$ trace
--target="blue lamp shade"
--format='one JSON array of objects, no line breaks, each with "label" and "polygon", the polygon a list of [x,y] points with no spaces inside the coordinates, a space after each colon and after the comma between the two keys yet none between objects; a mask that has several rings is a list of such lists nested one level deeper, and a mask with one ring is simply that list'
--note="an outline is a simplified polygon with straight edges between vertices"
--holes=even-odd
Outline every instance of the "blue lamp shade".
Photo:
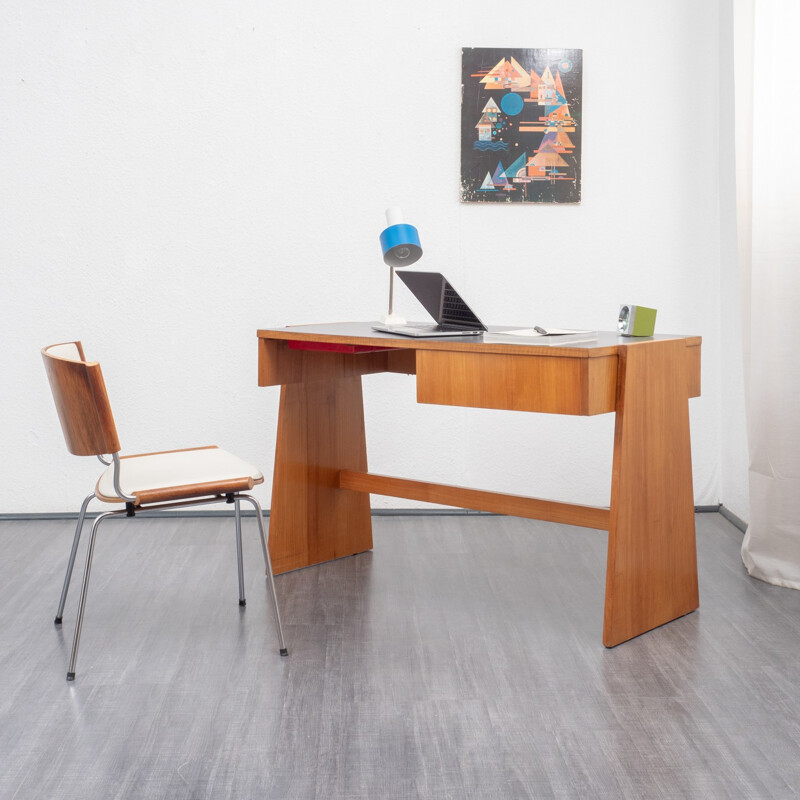
[{"label": "blue lamp shade", "polygon": [[401,223],[388,226],[380,235],[380,240],[383,253],[384,262],[391,267],[404,267],[409,266],[419,260],[422,255],[422,250],[417,229],[412,225]]}]

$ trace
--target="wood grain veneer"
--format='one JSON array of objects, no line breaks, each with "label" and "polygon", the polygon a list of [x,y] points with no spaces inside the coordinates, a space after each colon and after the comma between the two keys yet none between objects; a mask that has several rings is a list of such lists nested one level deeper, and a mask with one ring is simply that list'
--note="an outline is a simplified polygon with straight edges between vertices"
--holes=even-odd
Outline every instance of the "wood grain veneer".
[{"label": "wood grain veneer", "polygon": [[417,355],[417,400],[422,403],[578,415],[587,415],[611,412],[615,409],[617,355],[592,358],[557,357],[436,351],[420,351]]},{"label": "wood grain veneer", "polygon": [[685,353],[687,376],[687,381],[688,397],[692,398],[701,396],[701,344],[696,338],[691,340],[687,340]]},{"label": "wood grain veneer", "polygon": [[[220,482],[210,482],[172,487],[165,487],[154,489],[140,490],[135,493],[137,500],[136,505],[144,505],[152,503],[174,501],[190,498],[246,492],[252,489],[257,482],[249,478],[244,477]],[[98,495],[98,499],[106,500]],[[115,502],[120,502],[118,497]]]},{"label": "wood grain veneer", "polygon": [[694,610],[699,606],[688,405],[690,378],[685,346],[679,341],[663,341],[627,347],[620,351],[619,390],[615,431],[603,642],[610,647]]},{"label": "wood grain veneer", "polygon": [[610,511],[606,508],[565,503],[449,485],[411,480],[375,474],[343,470],[338,477],[341,488],[357,491],[404,498],[501,514],[542,520],[608,531]]},{"label": "wood grain veneer", "polygon": [[[344,469],[367,471],[367,461],[361,377],[344,377],[333,380],[311,380],[282,386],[281,390],[270,523],[269,544],[275,574],[372,549],[372,530],[368,495],[339,489],[339,472]],[[331,374],[327,365],[323,371],[326,376]],[[343,365],[342,372],[350,371]]]},{"label": "wood grain veneer", "polygon": [[[689,430],[688,399],[699,395],[701,387],[701,338],[660,335],[640,341],[602,332],[595,341],[562,346],[486,338],[414,340],[374,333],[367,322],[259,330],[259,386],[282,384],[270,540],[273,562],[278,573],[371,548],[370,492],[492,511],[609,530],[603,643],[611,647],[697,608],[698,598]],[[617,412],[610,510],[371,474],[367,472],[361,375],[384,371],[416,373],[418,402],[577,415]],[[357,353],[315,352],[313,342],[367,348],[385,346],[391,350]],[[290,349],[287,342],[295,340],[312,349]]]},{"label": "wood grain veneer", "polygon": [[375,352],[349,353],[292,349],[287,340],[275,340],[259,338],[258,343],[259,347],[258,370],[258,386],[266,386],[330,380],[382,372],[396,372],[414,374],[416,370],[415,352],[408,350],[384,350]]},{"label": "wood grain veneer", "polygon": [[115,453],[121,449],[100,366],[97,362],[86,362],[81,342],[74,342],[81,360],[77,361],[55,356],[47,351],[54,345],[44,348],[41,352],[68,450],[73,454],[83,456]]}]

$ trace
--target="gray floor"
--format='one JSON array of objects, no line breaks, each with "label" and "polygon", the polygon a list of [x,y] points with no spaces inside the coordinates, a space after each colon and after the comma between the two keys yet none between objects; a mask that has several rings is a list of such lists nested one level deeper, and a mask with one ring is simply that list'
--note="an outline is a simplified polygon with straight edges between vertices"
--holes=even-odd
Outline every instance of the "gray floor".
[{"label": "gray floor", "polygon": [[697,516],[702,609],[610,651],[601,645],[606,534],[503,517],[377,517],[374,552],[277,578],[290,655],[280,659],[259,563],[261,557],[253,520],[246,520],[245,542],[248,606],[238,608],[233,525],[226,518],[111,521],[98,542],[75,684],[64,681],[78,592],[74,583],[61,631],[52,624],[73,527],[71,522],[0,522],[0,798],[11,798],[316,798],[328,800],[394,798],[794,798],[800,794],[800,593],[748,579],[739,560],[740,533],[716,513]]}]

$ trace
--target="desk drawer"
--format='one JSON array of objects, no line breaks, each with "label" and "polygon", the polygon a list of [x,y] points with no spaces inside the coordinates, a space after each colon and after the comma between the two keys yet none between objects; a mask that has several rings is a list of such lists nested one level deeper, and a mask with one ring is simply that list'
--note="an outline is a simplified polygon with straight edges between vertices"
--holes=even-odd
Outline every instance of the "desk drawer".
[{"label": "desk drawer", "polygon": [[484,408],[579,415],[591,415],[615,411],[618,356],[576,357],[512,355],[426,350],[419,350],[417,354],[417,401],[425,403]]}]

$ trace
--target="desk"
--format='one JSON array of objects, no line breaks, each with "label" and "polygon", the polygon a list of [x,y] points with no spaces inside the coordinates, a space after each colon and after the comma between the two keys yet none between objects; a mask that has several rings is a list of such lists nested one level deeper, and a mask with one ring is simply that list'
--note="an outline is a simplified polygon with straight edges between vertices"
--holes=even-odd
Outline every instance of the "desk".
[{"label": "desk", "polygon": [[[691,464],[688,399],[700,395],[700,337],[667,336],[636,340],[602,332],[595,341],[561,344],[494,336],[418,340],[374,332],[367,321],[258,330],[258,385],[281,385],[269,542],[276,574],[368,550],[372,547],[369,492],[607,530],[608,543],[603,642],[608,648],[692,611],[699,605]],[[417,401],[423,403],[574,415],[616,413],[610,507],[592,507],[368,473],[361,376],[382,371],[416,375]]]}]

